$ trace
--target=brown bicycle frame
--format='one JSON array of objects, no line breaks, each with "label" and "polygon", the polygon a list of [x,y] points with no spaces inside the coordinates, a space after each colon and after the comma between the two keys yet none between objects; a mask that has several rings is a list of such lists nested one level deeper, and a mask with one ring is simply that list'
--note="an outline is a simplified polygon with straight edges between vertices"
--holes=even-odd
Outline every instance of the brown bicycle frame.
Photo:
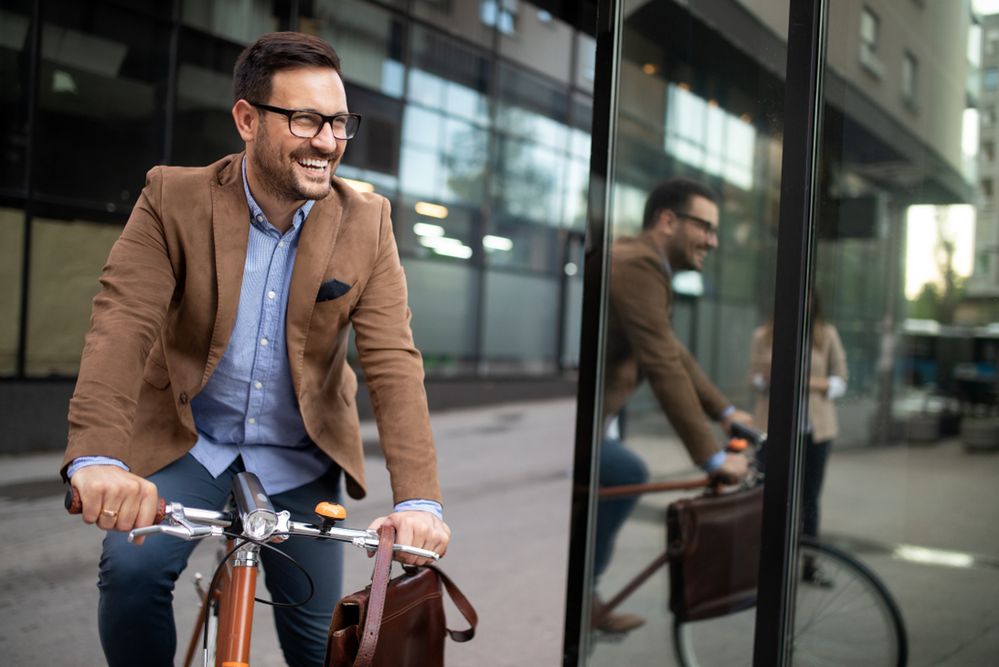
[{"label": "brown bicycle frame", "polygon": [[[202,634],[206,614],[211,613],[212,604],[217,601],[219,608],[219,616],[216,640],[215,667],[249,667],[255,593],[258,570],[257,566],[259,554],[253,553],[249,560],[241,549],[228,557],[214,589],[205,593],[183,663],[186,667],[190,667]],[[231,539],[226,544],[227,552],[234,547]]]}]

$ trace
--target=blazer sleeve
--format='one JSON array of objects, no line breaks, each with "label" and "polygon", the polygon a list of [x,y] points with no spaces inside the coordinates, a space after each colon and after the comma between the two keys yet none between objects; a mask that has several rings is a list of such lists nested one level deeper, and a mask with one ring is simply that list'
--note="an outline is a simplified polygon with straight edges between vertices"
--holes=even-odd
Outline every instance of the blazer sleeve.
[{"label": "blazer sleeve", "polygon": [[841,377],[845,382],[848,381],[848,369],[846,361],[845,351],[838,332],[833,325],[828,325],[827,332],[830,340],[829,365],[828,375]]},{"label": "blazer sleeve", "polygon": [[611,269],[610,298],[640,369],[649,381],[657,400],[693,459],[698,464],[707,461],[719,448],[705,414],[705,404],[710,409],[725,400],[703,374],[673,332],[669,316],[670,290],[667,277],[655,257],[647,254],[620,260],[616,257]]},{"label": "blazer sleeve", "polygon": [[102,455],[119,459],[129,465],[131,433],[147,357],[161,330],[176,284],[176,278],[169,255],[168,243],[160,215],[162,180],[161,168],[156,167],[147,174],[147,181],[118,240],[114,243],[100,278],[101,287],[93,302],[90,329],[86,335],[76,387],[69,404],[69,434],[63,469],[75,458],[86,455]]},{"label": "blazer sleeve", "polygon": [[423,360],[413,341],[406,280],[392,230],[389,203],[385,199],[382,204],[377,250],[372,273],[351,316],[356,335],[356,344],[367,384],[396,503],[412,499],[441,500],[435,452],[424,385]]}]

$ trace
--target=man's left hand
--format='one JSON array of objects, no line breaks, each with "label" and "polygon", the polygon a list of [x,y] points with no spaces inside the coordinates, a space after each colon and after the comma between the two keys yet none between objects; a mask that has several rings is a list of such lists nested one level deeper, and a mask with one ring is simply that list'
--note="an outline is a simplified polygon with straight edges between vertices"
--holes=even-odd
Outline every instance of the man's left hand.
[{"label": "man's left hand", "polygon": [[753,425],[753,416],[742,410],[737,409],[720,421],[726,433],[731,435],[731,426],[733,422],[738,422],[750,427]]},{"label": "man's left hand", "polygon": [[[395,543],[412,546],[433,551],[443,557],[447,549],[451,534],[450,528],[433,514],[428,511],[397,511],[386,517],[380,517],[371,523],[368,529],[377,530],[383,523],[390,522],[396,529]],[[395,552],[395,559],[405,564],[416,565],[425,565],[433,560],[399,552]]]}]

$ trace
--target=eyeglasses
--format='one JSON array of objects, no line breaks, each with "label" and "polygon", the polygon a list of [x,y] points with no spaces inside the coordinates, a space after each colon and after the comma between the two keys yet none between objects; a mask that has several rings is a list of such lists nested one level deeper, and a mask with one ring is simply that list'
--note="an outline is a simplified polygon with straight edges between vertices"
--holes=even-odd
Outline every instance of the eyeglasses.
[{"label": "eyeglasses", "polygon": [[680,218],[694,222],[706,235],[713,236],[717,238],[718,234],[718,225],[715,224],[705,219],[685,213],[674,211],[675,214]]},{"label": "eyeglasses", "polygon": [[334,138],[341,140],[353,139],[358,129],[362,118],[360,114],[352,113],[340,113],[327,116],[316,112],[301,110],[286,109],[261,103],[249,102],[253,107],[286,116],[288,121],[289,131],[295,136],[301,138],[314,138],[321,132],[324,125],[329,122]]}]

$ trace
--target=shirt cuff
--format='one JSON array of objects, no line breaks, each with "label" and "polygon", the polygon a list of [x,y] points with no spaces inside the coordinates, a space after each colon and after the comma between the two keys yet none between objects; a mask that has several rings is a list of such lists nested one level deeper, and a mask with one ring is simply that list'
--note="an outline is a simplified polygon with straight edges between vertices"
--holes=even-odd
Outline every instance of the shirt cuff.
[{"label": "shirt cuff", "polygon": [[827,381],[828,383],[828,388],[826,393],[828,399],[833,400],[837,399],[845,395],[847,386],[846,381],[842,378],[838,376],[829,376]]},{"label": "shirt cuff", "polygon": [[435,501],[423,499],[414,499],[401,502],[395,505],[394,512],[409,511],[424,511],[429,512],[436,516],[439,520],[443,521],[443,514],[441,504]]},{"label": "shirt cuff", "polygon": [[726,456],[726,451],[720,450],[709,459],[700,465],[703,470],[709,474],[715,472],[724,463]]},{"label": "shirt cuff", "polygon": [[114,465],[126,471],[130,471],[129,467],[122,461],[114,458],[102,456],[83,456],[77,458],[72,461],[67,470],[67,477],[71,478],[76,471],[82,468],[94,465]]},{"label": "shirt cuff", "polygon": [[723,420],[728,417],[736,411],[736,407],[734,405],[730,405],[722,410],[718,417],[718,421]]}]

